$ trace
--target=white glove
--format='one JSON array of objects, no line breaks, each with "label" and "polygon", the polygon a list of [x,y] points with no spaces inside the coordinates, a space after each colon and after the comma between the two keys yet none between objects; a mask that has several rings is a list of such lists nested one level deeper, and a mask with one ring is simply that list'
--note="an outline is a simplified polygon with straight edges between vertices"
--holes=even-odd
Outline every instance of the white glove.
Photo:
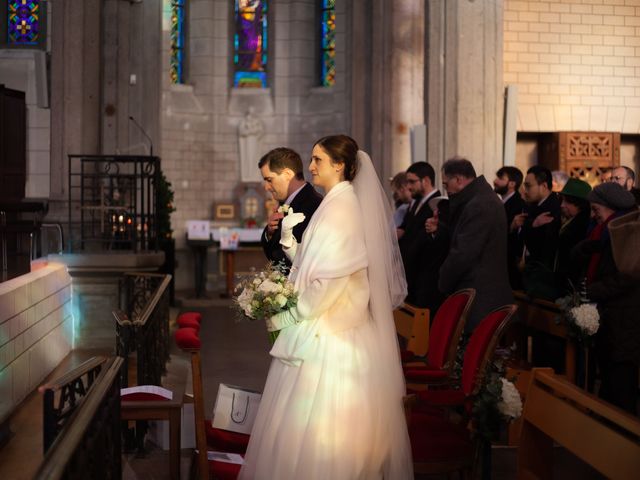
[{"label": "white glove", "polygon": [[306,217],[302,212],[294,213],[293,209],[289,208],[287,215],[283,218],[281,228],[281,236],[280,243],[283,247],[287,248],[291,248],[296,241],[293,232],[293,228],[297,225],[304,221]]},{"label": "white glove", "polygon": [[297,323],[294,316],[292,311],[289,309],[281,312],[271,317],[266,319],[266,327],[269,332],[277,331]]}]

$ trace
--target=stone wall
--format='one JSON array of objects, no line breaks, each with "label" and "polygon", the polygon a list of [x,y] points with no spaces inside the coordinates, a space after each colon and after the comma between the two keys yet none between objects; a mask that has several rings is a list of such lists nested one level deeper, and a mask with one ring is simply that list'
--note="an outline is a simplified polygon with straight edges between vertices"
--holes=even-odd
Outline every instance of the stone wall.
[{"label": "stone wall", "polygon": [[248,107],[252,107],[264,126],[261,148],[263,153],[277,146],[289,146],[299,151],[306,164],[313,142],[324,135],[347,131],[349,106],[345,68],[346,8],[343,2],[337,2],[337,82],[333,88],[318,87],[316,63],[316,2],[312,0],[287,1],[275,0],[269,3],[270,44],[268,53],[269,86],[265,89],[233,89],[232,84],[233,2],[218,0],[194,0],[189,3],[188,41],[186,85],[171,85],[169,79],[169,64],[170,2],[163,1],[162,58],[161,155],[163,169],[175,191],[175,212],[171,218],[178,249],[184,248],[185,222],[190,219],[212,219],[215,203],[234,203],[240,176],[237,128]]},{"label": "stone wall", "polygon": [[518,131],[552,131],[575,130],[610,131],[640,134],[640,0],[504,0],[504,83],[518,85]]},{"label": "stone wall", "polygon": [[71,309],[71,279],[63,265],[57,264],[49,264],[35,271],[0,284],[0,418],[12,411],[59,363],[71,351],[73,340],[73,319]]}]

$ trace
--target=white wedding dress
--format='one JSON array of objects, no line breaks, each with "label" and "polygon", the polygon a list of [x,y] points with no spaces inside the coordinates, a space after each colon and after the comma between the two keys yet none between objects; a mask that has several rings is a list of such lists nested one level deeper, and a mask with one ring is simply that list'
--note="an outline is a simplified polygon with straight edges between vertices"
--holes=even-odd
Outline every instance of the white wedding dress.
[{"label": "white wedding dress", "polygon": [[404,386],[389,300],[389,287],[385,288],[388,307],[382,329],[379,314],[370,302],[370,258],[367,254],[362,208],[350,182],[341,182],[329,191],[307,227],[294,260],[290,278],[299,293],[298,306],[278,319],[284,327],[270,352],[273,359],[239,479],[292,480],[336,480],[375,479],[400,480],[413,478],[411,453],[402,404]]}]

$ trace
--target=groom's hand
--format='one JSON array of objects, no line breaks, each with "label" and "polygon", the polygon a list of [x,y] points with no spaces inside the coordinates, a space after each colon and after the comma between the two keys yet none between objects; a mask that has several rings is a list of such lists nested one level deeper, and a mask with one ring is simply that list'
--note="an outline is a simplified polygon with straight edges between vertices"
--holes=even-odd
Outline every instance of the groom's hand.
[{"label": "groom's hand", "polygon": [[269,217],[267,227],[267,234],[270,238],[273,234],[279,227],[279,222],[284,216],[284,214],[276,211]]}]

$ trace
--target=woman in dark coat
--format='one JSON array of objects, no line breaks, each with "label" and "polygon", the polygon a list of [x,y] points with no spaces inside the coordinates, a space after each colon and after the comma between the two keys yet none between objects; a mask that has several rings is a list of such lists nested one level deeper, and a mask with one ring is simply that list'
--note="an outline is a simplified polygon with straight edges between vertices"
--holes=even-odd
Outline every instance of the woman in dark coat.
[{"label": "woman in dark coat", "polygon": [[587,294],[590,301],[597,303],[600,319],[600,327],[596,335],[595,351],[602,381],[599,393],[601,398],[635,415],[636,411],[638,380],[638,367],[640,363],[640,322],[637,315],[640,310],[640,282],[620,273],[614,263],[608,227],[610,221],[636,208],[634,196],[615,183],[606,183],[595,187],[588,197],[596,224],[585,241],[581,242],[576,248],[585,258]]}]

